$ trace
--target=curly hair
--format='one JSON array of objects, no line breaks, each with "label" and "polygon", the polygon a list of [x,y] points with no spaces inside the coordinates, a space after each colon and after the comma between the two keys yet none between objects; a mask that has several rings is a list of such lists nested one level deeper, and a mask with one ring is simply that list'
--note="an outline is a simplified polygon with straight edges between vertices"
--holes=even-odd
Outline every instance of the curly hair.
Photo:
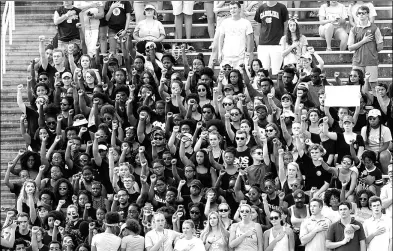
[{"label": "curly hair", "polygon": [[238,76],[238,79],[237,84],[239,89],[239,93],[243,93],[244,90],[243,77],[239,70],[237,69],[232,69],[229,73],[227,77],[228,81],[228,83],[232,84],[230,82],[230,77],[231,73],[235,72]]},{"label": "curly hair", "polygon": [[[356,194],[356,203],[358,208],[361,209],[361,207],[362,207],[359,199],[363,194],[367,194],[368,198],[368,199],[375,195],[373,192],[367,189],[363,189],[359,191]],[[367,207],[370,209],[369,201],[367,199]]]},{"label": "curly hair", "polygon": [[337,189],[336,189],[332,188],[334,189],[329,189],[325,191],[324,197],[323,200],[326,206],[331,207],[330,202],[331,197],[334,196],[338,198],[339,200],[340,198],[340,191]]},{"label": "curly hair", "polygon": [[[364,84],[365,84],[364,75],[363,71],[360,69],[353,69],[350,71],[355,71],[359,74],[358,75],[359,80],[358,80],[360,87],[361,90]],[[352,84],[351,80],[350,79],[350,75],[348,78],[348,84]]]},{"label": "curly hair", "polygon": [[71,202],[72,202],[72,196],[74,192],[72,184],[66,179],[64,178],[60,178],[55,184],[53,188],[54,194],[55,194],[55,198],[54,205],[57,205],[59,200],[61,199],[61,197],[59,193],[59,188],[60,184],[65,183],[67,183],[66,184],[68,188],[67,197],[66,201]]},{"label": "curly hair", "polygon": [[43,221],[43,225],[42,225],[44,229],[49,230],[49,226],[48,221],[49,218],[53,218],[53,221],[58,220],[62,223],[59,224],[64,227],[65,223],[65,218],[63,213],[59,211],[53,210],[54,211],[50,211],[45,217]]},{"label": "curly hair", "polygon": [[34,158],[34,164],[32,168],[34,170],[39,170],[39,166],[41,165],[41,161],[40,156],[38,153],[31,151],[26,151],[21,157],[20,161],[22,170],[28,170],[27,163],[30,156],[33,156]]}]

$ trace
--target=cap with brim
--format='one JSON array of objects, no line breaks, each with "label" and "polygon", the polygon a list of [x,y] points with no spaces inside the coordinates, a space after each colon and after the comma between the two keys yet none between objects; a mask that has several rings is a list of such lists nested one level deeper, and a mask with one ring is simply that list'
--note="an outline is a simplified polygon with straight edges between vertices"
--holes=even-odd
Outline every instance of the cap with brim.
[{"label": "cap with brim", "polygon": [[367,117],[374,117],[381,116],[381,114],[380,110],[376,109],[373,109],[369,111],[367,115]]},{"label": "cap with brim", "polygon": [[62,72],[62,77],[66,77],[67,76],[71,78],[72,78],[72,76],[71,72],[64,72],[63,74]]},{"label": "cap with brim", "polygon": [[312,59],[312,57],[310,53],[305,53],[301,55],[301,59],[302,58]]},{"label": "cap with brim", "polygon": [[303,190],[299,189],[297,189],[293,194],[294,199],[297,200],[295,199],[300,199],[305,197],[305,194]]},{"label": "cap with brim", "polygon": [[114,63],[118,64],[118,60],[116,58],[112,57],[110,59],[109,57],[108,64],[115,62]]},{"label": "cap with brim", "polygon": [[145,10],[151,9],[156,10],[155,6],[150,4],[147,4],[144,9]]},{"label": "cap with brim", "polygon": [[196,186],[200,188],[201,190],[203,187],[203,185],[200,180],[194,179],[191,183],[191,187],[194,186]]},{"label": "cap with brim", "polygon": [[99,150],[107,150],[108,149],[106,145],[104,144],[99,144],[98,147]]},{"label": "cap with brim", "polygon": [[161,129],[163,128],[158,127],[154,127],[152,130],[152,135],[160,134],[163,135],[166,133]]},{"label": "cap with brim", "polygon": [[37,207],[38,209],[42,207],[46,209],[47,211],[51,211],[52,210],[51,206],[45,203],[41,202],[39,202],[38,204],[37,202]]},{"label": "cap with brim", "polygon": [[156,48],[156,44],[155,43],[150,41],[151,42],[147,42],[145,45],[145,48],[152,48],[150,47]]},{"label": "cap with brim", "polygon": [[287,98],[292,101],[292,99],[291,95],[288,94],[284,94],[281,98],[282,101],[283,99]]},{"label": "cap with brim", "polygon": [[234,89],[233,85],[229,84],[228,84],[224,86],[223,89],[224,90],[230,89],[234,90]]},{"label": "cap with brim", "polygon": [[309,87],[308,83],[304,82],[300,83],[299,83],[297,88],[300,89],[304,89],[308,90],[309,88]]},{"label": "cap with brim", "polygon": [[352,116],[347,115],[345,116],[344,116],[342,121],[344,122],[342,123],[349,122],[354,123]]},{"label": "cap with brim", "polygon": [[263,108],[264,109],[267,111],[268,111],[268,109],[266,105],[260,104],[261,105],[257,105],[254,109],[256,111],[259,109]]},{"label": "cap with brim", "polygon": [[86,118],[82,118],[84,119],[78,119],[73,122],[73,126],[79,126],[83,125],[88,124],[88,120],[87,122]]}]

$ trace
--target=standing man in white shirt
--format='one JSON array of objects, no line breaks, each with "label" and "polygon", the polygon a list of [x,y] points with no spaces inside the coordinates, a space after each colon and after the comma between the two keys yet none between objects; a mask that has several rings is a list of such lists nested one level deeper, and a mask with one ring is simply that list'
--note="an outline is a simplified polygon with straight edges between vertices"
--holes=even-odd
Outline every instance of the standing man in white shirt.
[{"label": "standing man in white shirt", "polygon": [[120,249],[121,242],[121,238],[116,235],[116,229],[119,229],[119,225],[120,219],[119,213],[115,212],[108,212],[105,217],[105,232],[94,235],[91,242],[91,251],[116,251]]},{"label": "standing man in white shirt", "polygon": [[[393,178],[393,164],[389,164],[388,168],[389,182],[385,185],[382,187],[380,196],[382,203],[382,208],[386,209],[385,210],[386,216],[392,218],[393,211],[392,210],[393,188],[392,190]],[[390,221],[392,220],[391,218]]]},{"label": "standing man in white shirt", "polygon": [[391,218],[387,217],[388,216],[382,214],[382,202],[380,198],[376,196],[372,196],[369,200],[369,204],[371,208],[372,212],[372,217],[366,220],[363,224],[364,229],[366,237],[366,243],[368,251],[388,251],[392,250],[392,223]]},{"label": "standing man in white shirt", "polygon": [[251,23],[247,20],[241,17],[241,6],[239,2],[231,2],[229,6],[230,10],[231,18],[226,19],[222,22],[220,30],[218,52],[218,59],[221,67],[227,64],[231,65],[234,68],[238,68],[239,64],[244,64],[249,65],[253,58],[252,56],[253,48],[253,31]]},{"label": "standing man in white shirt", "polygon": [[326,235],[330,225],[331,225],[331,221],[327,218],[321,214],[321,212],[323,205],[323,201],[317,198],[313,198],[310,202],[310,207],[311,217],[305,219],[302,223],[300,229],[300,235],[299,233],[301,243],[305,246],[305,251],[316,251],[314,250],[322,251],[326,251],[327,249],[325,245],[326,241]]}]

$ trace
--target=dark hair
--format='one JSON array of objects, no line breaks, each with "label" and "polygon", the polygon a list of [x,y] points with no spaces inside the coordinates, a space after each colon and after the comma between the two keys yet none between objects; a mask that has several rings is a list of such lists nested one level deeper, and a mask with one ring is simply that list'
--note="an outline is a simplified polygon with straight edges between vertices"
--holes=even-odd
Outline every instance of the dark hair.
[{"label": "dark hair", "polygon": [[352,206],[350,202],[346,201],[343,201],[339,203],[338,207],[342,206],[343,205],[347,206],[350,211],[352,208]]},{"label": "dark hair", "polygon": [[214,115],[215,114],[215,110],[213,106],[209,103],[202,106],[202,112],[204,108],[212,109],[211,110]]},{"label": "dark hair", "polygon": [[202,77],[202,75],[206,75],[212,79],[213,79],[214,75],[214,71],[210,68],[209,67],[204,67],[199,73]]},{"label": "dark hair", "polygon": [[196,57],[193,59],[196,60],[196,59],[201,61],[204,68],[205,66],[204,57],[203,53],[198,53]]},{"label": "dark hair", "polygon": [[48,188],[45,188],[40,190],[38,198],[41,198],[42,195],[45,194],[49,195],[51,197],[52,203],[55,198],[55,196],[52,190]]},{"label": "dark hair", "polygon": [[128,96],[127,97],[130,95],[130,91],[128,87],[129,86],[127,86],[122,85],[118,87],[114,90],[113,94],[116,96],[117,93],[122,92],[126,92],[124,93]]},{"label": "dark hair", "polygon": [[79,251],[80,248],[83,247],[87,249],[89,251],[90,251],[90,246],[85,243],[82,243],[78,245],[75,249],[75,251]]},{"label": "dark hair", "polygon": [[340,191],[338,189],[332,188],[334,189],[329,189],[325,191],[325,194],[323,200],[326,206],[331,207],[330,204],[330,200],[332,196],[333,196],[337,197],[338,201],[340,198]]},{"label": "dark hair", "polygon": [[68,188],[68,192],[66,202],[72,202],[72,196],[74,192],[72,184],[66,179],[64,178],[60,178],[55,184],[53,188],[54,193],[55,195],[55,199],[53,204],[56,205],[58,204],[58,202],[61,198],[60,194],[59,193],[59,188],[60,184],[65,183],[66,183]]},{"label": "dark hair", "polygon": [[311,72],[314,73],[316,73],[321,74],[322,72],[322,71],[319,67],[315,67],[313,68],[312,68]]},{"label": "dark hair", "polygon": [[269,77],[265,77],[261,79],[260,82],[261,83],[266,81],[269,82],[270,86],[274,86],[274,84],[272,80],[273,79],[267,78]]},{"label": "dark hair", "polygon": [[350,155],[345,155],[342,157],[342,161],[345,157],[346,158],[351,160],[351,165],[354,161],[354,158]]},{"label": "dark hair", "polygon": [[28,246],[27,242],[23,239],[21,238],[19,238],[14,241],[13,250],[15,250],[17,245],[24,245],[26,247]]},{"label": "dark hair", "polygon": [[[365,83],[364,76],[364,75],[363,71],[360,69],[351,69],[351,71],[355,71],[357,72],[359,77],[359,82],[358,80],[360,87],[360,91]],[[348,84],[351,84],[352,83],[350,79],[350,76],[348,76]]]},{"label": "dark hair", "polygon": [[232,1],[228,4],[231,5],[237,5],[239,9],[240,7],[241,9],[241,4],[237,1]]},{"label": "dark hair", "polygon": [[[198,89],[198,86],[203,85],[201,86],[205,87],[206,91],[206,98],[212,100],[212,95],[210,87],[206,84],[201,82],[196,85]],[[199,94],[198,97],[199,99]]]},{"label": "dark hair", "polygon": [[356,12],[360,11],[358,10],[363,10],[367,12],[368,13],[370,13],[370,10],[368,6],[363,5],[359,7]]},{"label": "dark hair", "polygon": [[37,83],[34,87],[34,93],[36,96],[37,88],[42,86],[43,87],[45,88],[47,92],[47,93],[45,94],[49,96],[50,92],[50,90],[47,84],[43,83]]},{"label": "dark hair", "polygon": [[169,59],[173,65],[174,64],[175,64],[176,61],[174,57],[170,54],[164,54],[161,59],[161,63],[164,59],[165,58],[169,58]]},{"label": "dark hair", "polygon": [[82,195],[86,195],[88,198],[88,203],[91,203],[92,201],[92,196],[90,191],[86,190],[80,190],[78,194],[78,198],[79,200],[79,196]]},{"label": "dark hair", "polygon": [[143,60],[142,61],[144,65],[145,63],[146,62],[144,57],[139,55],[135,57],[134,61],[139,58],[139,59]]},{"label": "dark hair", "polygon": [[38,153],[31,151],[26,151],[21,157],[20,164],[21,162],[21,169],[24,170],[28,170],[27,165],[28,160],[30,156],[33,156],[34,158],[34,164],[32,168],[32,169],[37,170],[39,170],[39,166],[41,165],[41,161],[40,156]]},{"label": "dark hair", "polygon": [[252,65],[253,65],[254,62],[258,62],[258,64],[261,69],[263,68],[261,60],[257,58],[254,58],[251,63],[250,66],[250,71],[251,77],[255,77],[256,73],[253,69]]},{"label": "dark hair", "polygon": [[364,160],[366,158],[370,159],[374,164],[377,160],[377,157],[374,151],[366,150],[365,150],[362,155],[361,158]]},{"label": "dark hair", "polygon": [[296,38],[294,42],[293,40],[292,42],[292,36],[291,32],[289,28],[289,24],[287,25],[286,34],[286,42],[288,45],[292,45],[295,41],[300,41],[301,36],[300,31],[299,25],[295,19],[292,19],[288,20],[288,24],[289,22],[290,21],[294,21],[294,22],[296,25],[296,31],[295,29]]},{"label": "dark hair", "polygon": [[[362,196],[360,195],[366,194],[368,197],[369,200],[372,196],[376,195],[374,193],[367,189],[363,189],[361,190],[356,193],[357,206],[360,210],[362,208],[359,198]],[[367,206],[370,210],[370,204],[368,199],[367,204]]]},{"label": "dark hair", "polygon": [[169,186],[166,191],[166,192],[170,191],[174,193],[175,193],[175,197],[177,197],[178,193],[178,191],[175,187],[171,186]]},{"label": "dark hair", "polygon": [[192,93],[188,94],[185,98],[185,102],[188,102],[188,100],[192,99],[196,99],[195,100],[198,105],[200,100],[199,97],[196,93]]},{"label": "dark hair", "polygon": [[[243,81],[243,77],[239,70],[237,69],[232,69],[229,73],[227,79],[228,77],[228,83],[231,84],[230,81],[230,77],[231,73],[235,72],[238,76],[238,80],[237,82],[239,90],[239,93],[243,93],[244,85]],[[224,87],[223,88],[224,90]]]},{"label": "dark hair", "polygon": [[259,69],[257,73],[262,72],[263,73],[265,77],[269,77],[269,73],[268,69],[260,68],[262,69]]},{"label": "dark hair", "polygon": [[288,73],[294,75],[292,76],[296,75],[296,70],[294,68],[288,67],[284,67],[284,73]]},{"label": "dark hair", "polygon": [[320,206],[321,208],[323,205],[323,201],[321,199],[317,198],[313,198],[311,199],[309,204],[311,204],[311,202],[315,202],[314,201],[318,203]]},{"label": "dark hair", "polygon": [[51,245],[54,244],[58,244],[61,251],[62,247],[62,246],[60,242],[58,241],[51,241],[48,245],[49,249]]},{"label": "dark hair", "polygon": [[106,212],[105,219],[107,224],[112,224],[119,223],[120,219],[120,217],[118,213],[116,212],[108,212],[107,214]]},{"label": "dark hair", "polygon": [[42,226],[45,230],[49,230],[48,220],[51,216],[54,220],[59,220],[61,226],[64,226],[65,222],[65,218],[63,213],[59,211],[53,210],[49,212],[48,213],[45,217],[43,221]]},{"label": "dark hair", "polygon": [[104,101],[103,102],[103,103],[107,103],[108,101],[108,96],[106,94],[100,93],[95,93],[94,95],[93,93],[92,101],[94,98],[98,98]]},{"label": "dark hair", "polygon": [[125,228],[131,231],[136,234],[139,234],[141,231],[141,227],[138,221],[134,219],[127,219],[126,223],[126,227]]}]

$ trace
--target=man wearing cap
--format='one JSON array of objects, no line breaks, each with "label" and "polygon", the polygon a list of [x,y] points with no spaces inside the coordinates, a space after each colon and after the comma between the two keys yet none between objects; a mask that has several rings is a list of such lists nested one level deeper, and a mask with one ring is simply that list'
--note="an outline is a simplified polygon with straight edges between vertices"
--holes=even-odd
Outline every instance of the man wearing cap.
[{"label": "man wearing cap", "polygon": [[[255,90],[250,83],[246,82],[245,85],[246,83],[247,90],[251,99],[257,98],[260,99],[263,104],[267,105],[269,113],[271,113],[272,109],[269,104],[269,100],[268,96],[271,92],[272,88],[274,87],[274,83],[273,82],[270,78],[266,77],[260,80],[259,84],[261,87],[260,91]],[[280,100],[278,100],[275,96],[270,97],[277,107],[282,107]]]},{"label": "man wearing cap", "polygon": [[256,114],[258,118],[258,120],[257,122],[259,127],[261,128],[265,128],[269,122],[268,121],[267,119],[268,115],[268,109],[266,105],[262,104],[255,106],[254,109]]},{"label": "man wearing cap", "polygon": [[116,230],[119,226],[120,218],[119,214],[116,212],[108,212],[105,216],[105,232],[94,235],[91,241],[91,251],[116,251],[120,248],[121,242],[121,238],[116,235]]},{"label": "man wearing cap", "polygon": [[[204,187],[200,180],[195,179],[191,181],[189,188],[189,195],[179,195],[179,201],[184,205],[190,205],[188,204],[192,202],[194,203],[201,202],[202,198],[203,200],[202,191]],[[188,185],[186,184],[185,184],[186,186]]]},{"label": "man wearing cap", "polygon": [[392,218],[393,214],[392,206],[393,192],[392,188],[393,180],[393,165],[391,162],[388,167],[388,172],[389,180],[387,184],[382,187],[380,195],[382,202],[382,206],[385,210],[386,215]]},{"label": "man wearing cap", "polygon": [[[300,99],[300,103],[304,104],[304,108],[310,108],[315,107],[315,103],[310,100],[308,94],[309,96],[309,82],[300,82],[296,87],[293,94],[294,95],[298,98],[296,100]],[[297,100],[296,102],[298,102]]]},{"label": "man wearing cap", "polygon": [[[220,31],[218,49],[218,60],[222,66],[226,64],[230,64],[233,68],[238,68],[240,64],[250,64],[253,58],[252,54],[253,52],[253,31],[251,23],[247,19],[241,18],[241,6],[239,2],[231,2],[229,6],[231,18],[225,19],[222,23],[220,27]],[[247,47],[247,53],[245,50]]]},{"label": "man wearing cap", "polygon": [[154,127],[152,131],[151,137],[151,141],[152,149],[151,156],[150,154],[146,152],[145,154],[152,158],[149,159],[157,159],[155,158],[162,159],[163,157],[163,153],[168,150],[166,146],[165,132],[159,127]]}]

